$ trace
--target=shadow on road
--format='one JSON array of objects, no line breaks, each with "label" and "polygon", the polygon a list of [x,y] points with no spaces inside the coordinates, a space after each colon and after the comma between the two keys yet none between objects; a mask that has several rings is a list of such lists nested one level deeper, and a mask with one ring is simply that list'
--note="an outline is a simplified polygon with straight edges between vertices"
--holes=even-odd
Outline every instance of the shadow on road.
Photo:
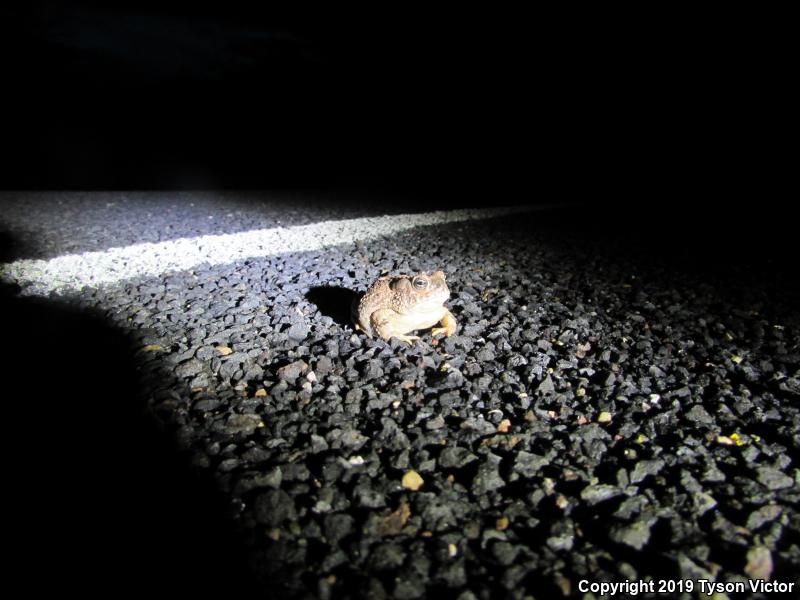
[{"label": "shadow on road", "polygon": [[[181,597],[255,597],[258,591],[247,567],[242,542],[228,529],[221,497],[212,484],[190,470],[167,435],[144,412],[131,342],[123,332],[111,328],[100,315],[39,298],[19,297],[15,286],[1,284],[0,289],[0,328],[4,336],[0,358],[4,374],[3,399],[5,430],[2,440],[4,463],[5,544],[10,551],[6,569],[12,584],[53,597],[72,590],[87,598],[116,596],[119,591],[144,598],[156,591]],[[3,257],[9,256],[8,236],[3,236]]]},{"label": "shadow on road", "polygon": [[306,299],[317,307],[322,315],[332,318],[336,323],[342,326],[347,326],[352,325],[351,314],[351,305],[361,296],[358,292],[339,286],[318,286],[310,289],[306,294]]}]

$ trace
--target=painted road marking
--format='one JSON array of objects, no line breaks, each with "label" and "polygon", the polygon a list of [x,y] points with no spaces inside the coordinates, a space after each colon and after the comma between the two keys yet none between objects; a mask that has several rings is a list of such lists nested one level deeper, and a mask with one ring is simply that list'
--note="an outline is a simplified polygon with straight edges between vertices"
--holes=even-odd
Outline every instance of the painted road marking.
[{"label": "painted road marking", "polygon": [[369,240],[418,227],[484,219],[529,211],[532,207],[504,207],[497,208],[465,209],[414,214],[405,214],[321,222],[308,225],[263,229],[237,233],[183,238],[157,243],[143,243],[105,250],[66,255],[46,260],[26,259],[0,265],[0,277],[3,281],[20,284],[25,295],[71,294],[88,287],[95,287],[144,276],[158,276],[166,273],[189,270],[200,265],[219,265],[252,258],[319,249],[351,242]]}]

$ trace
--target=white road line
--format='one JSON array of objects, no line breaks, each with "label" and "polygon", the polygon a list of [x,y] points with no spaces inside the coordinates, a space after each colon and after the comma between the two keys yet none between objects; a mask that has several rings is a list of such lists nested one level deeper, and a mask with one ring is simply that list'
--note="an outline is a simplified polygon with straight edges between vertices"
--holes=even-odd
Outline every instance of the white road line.
[{"label": "white road line", "polygon": [[144,243],[100,251],[66,255],[47,260],[22,260],[0,265],[0,280],[20,284],[25,295],[71,294],[87,287],[95,287],[143,276],[158,276],[165,273],[188,270],[202,264],[213,265],[225,264],[249,258],[312,250],[362,240],[368,240],[417,227],[496,217],[531,210],[527,207],[505,207],[486,209],[466,209],[415,214],[405,214],[321,222],[309,225],[263,229],[237,233],[184,238],[158,243]]}]

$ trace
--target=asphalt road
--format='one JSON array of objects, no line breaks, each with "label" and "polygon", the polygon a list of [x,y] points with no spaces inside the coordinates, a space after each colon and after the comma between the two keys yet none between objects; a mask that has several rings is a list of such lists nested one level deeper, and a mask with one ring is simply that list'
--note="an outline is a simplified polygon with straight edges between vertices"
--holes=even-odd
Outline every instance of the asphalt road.
[{"label": "asphalt road", "polygon": [[[33,581],[43,591],[80,590],[85,597],[158,589],[189,596],[246,594],[282,598],[495,598],[592,597],[591,584],[653,581],[653,597],[692,597],[709,589],[735,597],[772,597],[751,589],[760,580],[797,589],[800,560],[800,474],[796,458],[800,444],[800,326],[797,285],[783,244],[673,219],[657,223],[575,206],[505,214],[476,210],[456,219],[444,212],[419,227],[401,227],[397,215],[408,212],[421,219],[434,207],[392,200],[218,193],[4,193],[2,201],[2,363],[7,374],[6,481],[12,580]],[[381,274],[443,269],[452,293],[448,304],[460,327],[454,337],[434,340],[427,334],[415,346],[367,339],[348,323],[349,303]],[[135,245],[153,265],[171,265],[164,255],[189,247],[215,253],[215,239],[238,244],[248,232],[280,229],[282,236],[311,236],[303,250],[263,246],[228,263],[206,256],[188,268],[128,277],[118,263],[120,277],[52,288],[25,280],[20,266],[38,265],[38,282],[54,274],[65,256],[88,257],[87,268],[135,260],[120,250]],[[323,246],[328,230],[353,237]]]}]

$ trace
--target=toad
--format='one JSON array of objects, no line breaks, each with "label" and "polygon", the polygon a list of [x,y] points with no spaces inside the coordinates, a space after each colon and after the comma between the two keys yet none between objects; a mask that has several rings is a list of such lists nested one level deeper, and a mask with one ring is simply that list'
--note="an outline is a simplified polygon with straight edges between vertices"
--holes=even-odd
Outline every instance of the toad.
[{"label": "toad", "polygon": [[[393,336],[410,345],[420,337],[407,334],[413,331],[433,328],[431,332],[433,336],[443,332],[447,337],[456,332],[457,325],[453,315],[443,304],[451,295],[442,270],[429,273],[422,272],[415,275],[383,276],[371,285],[358,303],[353,305],[352,316],[356,329],[364,331],[371,337],[375,334],[387,341]],[[442,327],[432,327],[440,323]]]}]

